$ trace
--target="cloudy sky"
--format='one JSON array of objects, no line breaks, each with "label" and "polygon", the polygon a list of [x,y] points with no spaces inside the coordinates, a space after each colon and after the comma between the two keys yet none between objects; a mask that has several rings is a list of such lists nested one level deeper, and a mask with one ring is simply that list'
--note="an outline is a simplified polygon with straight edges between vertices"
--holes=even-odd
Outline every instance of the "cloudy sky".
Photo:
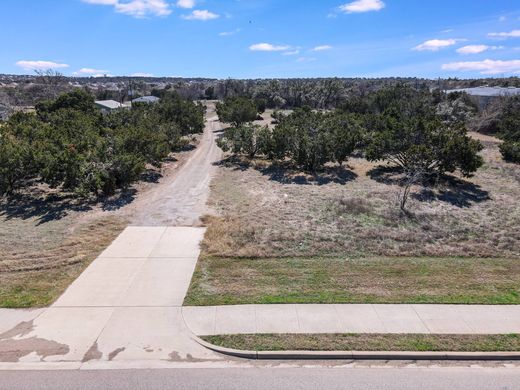
[{"label": "cloudy sky", "polygon": [[69,75],[139,75],[234,78],[297,77],[339,76],[344,77],[412,76],[425,77],[471,77],[520,75],[520,0],[180,0],[0,0],[0,23],[2,34],[2,48],[0,56],[0,73],[31,74],[34,70],[53,68]]}]

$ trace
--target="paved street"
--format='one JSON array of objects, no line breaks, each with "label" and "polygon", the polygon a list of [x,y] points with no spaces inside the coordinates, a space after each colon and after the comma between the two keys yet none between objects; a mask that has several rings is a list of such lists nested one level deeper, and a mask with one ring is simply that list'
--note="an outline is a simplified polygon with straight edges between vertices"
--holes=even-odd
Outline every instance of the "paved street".
[{"label": "paved street", "polygon": [[297,390],[334,389],[379,389],[414,390],[422,388],[438,390],[455,389],[467,390],[490,389],[511,390],[520,388],[520,369],[496,368],[473,368],[463,367],[461,368],[332,368],[303,368],[247,369],[195,369],[119,371],[115,370],[101,371],[58,371],[36,372],[5,372],[1,374],[0,390],[21,390],[37,388],[41,390],[59,390],[80,389],[84,390],[163,389],[242,389]]}]

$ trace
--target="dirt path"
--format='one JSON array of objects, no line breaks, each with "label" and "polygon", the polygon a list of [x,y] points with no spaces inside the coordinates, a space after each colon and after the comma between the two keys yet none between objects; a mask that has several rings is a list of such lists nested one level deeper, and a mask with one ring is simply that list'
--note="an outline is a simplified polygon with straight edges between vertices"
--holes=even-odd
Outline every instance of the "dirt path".
[{"label": "dirt path", "polygon": [[200,218],[207,210],[206,204],[209,193],[209,185],[215,170],[213,163],[219,160],[222,152],[215,144],[215,132],[221,129],[221,125],[216,115],[214,104],[209,103],[206,118],[206,126],[203,136],[197,149],[190,158],[178,172],[162,180],[158,185],[141,195],[130,205],[121,211],[128,219],[131,225],[138,226],[200,226]]}]

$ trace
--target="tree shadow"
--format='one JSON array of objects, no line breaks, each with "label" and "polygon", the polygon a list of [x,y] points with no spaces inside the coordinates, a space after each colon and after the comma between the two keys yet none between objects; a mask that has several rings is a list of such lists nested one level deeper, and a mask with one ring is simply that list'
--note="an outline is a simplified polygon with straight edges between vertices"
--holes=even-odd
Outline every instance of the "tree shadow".
[{"label": "tree shadow", "polygon": [[266,164],[253,164],[250,160],[232,155],[213,164],[229,168],[240,171],[245,171],[251,168],[256,170],[266,176],[271,180],[284,184],[313,185],[325,185],[330,183],[345,184],[355,179],[359,176],[346,166],[326,166],[319,171],[314,173],[309,173],[297,168],[291,163],[287,161],[283,162],[274,162]]},{"label": "tree shadow", "polygon": [[[422,202],[441,201],[462,208],[470,207],[476,203],[480,203],[491,199],[489,192],[482,189],[480,186],[465,180],[460,179],[450,175],[443,175],[439,177],[426,179],[420,185],[422,186],[421,191],[411,194],[411,197]],[[402,168],[394,166],[378,166],[366,173],[372,179],[380,183],[395,185],[404,186],[406,182],[406,178],[403,174]]]},{"label": "tree shadow", "polygon": [[444,202],[460,208],[465,208],[470,207],[474,204],[491,200],[490,193],[479,186],[473,183],[452,176],[444,175],[438,181],[435,185],[428,183],[422,188],[420,192],[412,194],[413,198],[420,201],[432,201],[436,200]]},{"label": "tree shadow", "polygon": [[251,161],[243,158],[238,157],[234,155],[230,156],[222,159],[222,160],[211,163],[215,166],[220,167],[232,168],[230,169],[241,171],[245,171],[252,167]]},{"label": "tree shadow", "polygon": [[29,191],[15,193],[0,199],[0,216],[5,220],[20,219],[25,220],[36,218],[36,227],[52,221],[56,221],[66,217],[71,213],[76,212],[85,212],[93,210],[94,206],[99,206],[104,211],[115,211],[129,204],[134,201],[137,191],[136,189],[132,188],[124,191],[119,191],[116,195],[108,197],[88,198],[82,198],[72,193],[49,193],[42,190],[32,189]]},{"label": "tree shadow", "polygon": [[[150,169],[146,169],[140,176],[140,180],[147,183],[158,183],[159,181],[163,176],[158,170]],[[175,161],[177,160],[172,160]]]},{"label": "tree shadow", "polygon": [[37,218],[37,225],[64,218],[71,212],[82,212],[91,210],[92,208],[90,204],[82,202],[73,194],[61,194],[39,195],[28,193],[16,193],[0,200],[0,215],[7,220],[18,218],[25,220],[32,218]]},{"label": "tree shadow", "polygon": [[100,200],[101,206],[103,211],[115,211],[133,202],[138,191],[134,188],[129,189],[120,191],[117,195],[107,198]]},{"label": "tree shadow", "polygon": [[283,162],[284,163],[274,163],[265,167],[256,168],[264,175],[269,176],[269,179],[284,184],[313,185],[325,185],[331,183],[341,184],[343,185],[354,180],[359,176],[356,173],[344,166],[326,166],[319,171],[312,173],[308,173],[296,168],[292,164]]},{"label": "tree shadow", "polygon": [[406,178],[402,175],[403,171],[402,168],[395,166],[377,166],[368,171],[367,174],[371,179],[377,181],[375,182],[391,185],[404,185]]}]

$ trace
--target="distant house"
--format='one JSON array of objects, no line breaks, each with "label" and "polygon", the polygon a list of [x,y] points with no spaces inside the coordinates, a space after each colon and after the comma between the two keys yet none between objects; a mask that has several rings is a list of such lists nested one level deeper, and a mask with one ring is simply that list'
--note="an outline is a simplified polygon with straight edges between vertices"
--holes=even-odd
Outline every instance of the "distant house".
[{"label": "distant house", "polygon": [[160,98],[153,96],[144,96],[142,97],[137,98],[133,100],[132,99],[132,103],[157,103],[160,99]]},{"label": "distant house", "polygon": [[510,87],[496,87],[482,86],[484,87],[465,88],[448,90],[444,91],[449,94],[455,92],[464,92],[471,96],[479,106],[480,108],[484,108],[492,101],[501,97],[505,97],[509,96],[520,95],[520,88]]},{"label": "distant house", "polygon": [[125,107],[120,103],[116,101],[112,100],[97,100],[99,101],[95,101],[95,105],[99,108],[104,112],[106,113],[123,108]]}]

